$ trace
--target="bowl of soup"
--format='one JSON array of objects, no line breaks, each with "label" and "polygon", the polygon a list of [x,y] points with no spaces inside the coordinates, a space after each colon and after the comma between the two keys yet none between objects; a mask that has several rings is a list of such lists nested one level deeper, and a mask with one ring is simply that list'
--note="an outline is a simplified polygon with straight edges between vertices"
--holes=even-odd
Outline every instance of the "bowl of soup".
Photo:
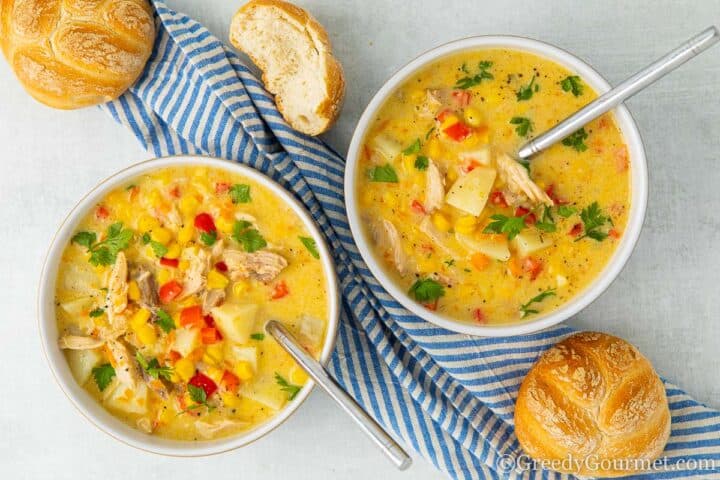
[{"label": "bowl of soup", "polygon": [[624,105],[602,116],[528,161],[517,160],[518,148],[611,88],[593,68],[568,52],[539,41],[511,36],[483,36],[463,39],[435,48],[410,62],[388,80],[371,101],[359,121],[348,152],[345,185],[349,222],[363,259],[383,287],[409,311],[430,322],[450,330],[482,336],[503,336],[537,331],[567,319],[595,300],[621,272],[637,241],[645,215],[648,183],[643,145],[635,123]]},{"label": "bowl of soup", "polygon": [[265,435],[291,415],[309,395],[314,383],[266,331],[263,324],[274,318],[290,329],[308,352],[325,363],[334,348],[338,318],[338,293],[332,258],[319,231],[305,208],[277,183],[249,167],[224,160],[195,156],[152,159],[125,169],[102,182],[75,206],[60,228],[47,254],[39,291],[39,325],[44,350],[55,379],[78,410],[99,428],[129,445],[160,454],[189,456],[213,454],[243,446]]}]

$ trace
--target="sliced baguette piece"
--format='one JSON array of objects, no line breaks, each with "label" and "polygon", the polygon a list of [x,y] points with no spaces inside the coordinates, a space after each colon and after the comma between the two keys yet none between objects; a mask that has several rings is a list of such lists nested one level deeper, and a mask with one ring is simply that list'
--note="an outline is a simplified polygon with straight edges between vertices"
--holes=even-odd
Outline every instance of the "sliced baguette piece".
[{"label": "sliced baguette piece", "polygon": [[296,130],[311,135],[317,135],[329,129],[339,114],[345,93],[345,82],[342,67],[332,54],[331,46],[326,31],[308,12],[292,4],[281,0],[251,0],[234,15],[230,28],[230,41],[237,48],[247,54],[262,71],[266,88],[275,95],[278,108],[287,122]]}]

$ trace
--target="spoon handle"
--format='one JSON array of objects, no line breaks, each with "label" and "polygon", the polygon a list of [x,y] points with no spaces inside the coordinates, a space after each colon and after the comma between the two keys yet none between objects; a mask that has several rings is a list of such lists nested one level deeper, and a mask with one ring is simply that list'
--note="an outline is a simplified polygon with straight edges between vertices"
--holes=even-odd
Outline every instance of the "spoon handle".
[{"label": "spoon handle", "polygon": [[381,449],[399,470],[405,470],[411,465],[412,460],[402,447],[342,389],[328,373],[322,365],[307,353],[288,330],[280,323],[271,319],[265,326],[266,331],[275,338],[278,342],[294,359],[316,383],[322,387]]},{"label": "spoon handle", "polygon": [[558,124],[525,144],[518,150],[518,155],[522,160],[545,149],[568,136],[596,118],[610,110],[651,84],[710,47],[720,40],[720,33],[715,26],[711,26],[664,56],[657,60],[604,94]]}]

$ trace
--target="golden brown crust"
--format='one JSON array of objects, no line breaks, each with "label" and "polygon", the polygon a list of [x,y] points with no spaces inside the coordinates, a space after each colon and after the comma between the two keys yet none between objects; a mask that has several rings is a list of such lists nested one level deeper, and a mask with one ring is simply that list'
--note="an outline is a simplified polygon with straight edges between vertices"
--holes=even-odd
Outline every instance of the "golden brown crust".
[{"label": "golden brown crust", "polygon": [[571,336],[555,345],[541,356],[525,378],[520,388],[515,408],[515,431],[521,446],[528,455],[539,460],[562,460],[572,457],[573,463],[557,463],[558,470],[567,473],[599,477],[611,477],[629,474],[642,467],[642,463],[611,464],[605,469],[593,468],[603,460],[633,459],[650,461],[660,456],[670,435],[670,414],[664,386],[647,359],[631,345],[620,338],[597,332],[583,332]]},{"label": "golden brown crust", "polygon": [[[329,129],[338,117],[344,100],[345,88],[344,72],[341,65],[332,54],[332,47],[327,33],[320,23],[306,11],[299,7],[283,0],[251,0],[240,8],[233,18],[230,30],[230,40],[233,45],[244,52],[262,70],[262,79],[269,91],[276,95],[276,103],[279,111],[292,127],[298,130],[311,135],[318,135]],[[268,60],[259,52],[247,47],[241,25],[253,18],[258,10],[263,8],[276,9],[285,14],[289,18],[277,19],[281,21],[295,22],[305,29],[319,48],[314,48],[322,57],[321,63],[324,67],[323,80],[327,93],[326,97],[317,106],[314,111],[307,112],[306,116],[312,116],[322,119],[322,124],[319,128],[309,129],[306,125],[302,125],[295,121],[288,111],[286,103],[294,101],[280,94],[280,84],[286,79],[282,78],[271,78],[267,73],[269,69]]]},{"label": "golden brown crust", "polygon": [[3,52],[22,85],[35,99],[54,108],[71,109],[102,103],[119,97],[140,75],[152,51],[155,33],[151,9],[146,0],[0,0],[0,37]]}]

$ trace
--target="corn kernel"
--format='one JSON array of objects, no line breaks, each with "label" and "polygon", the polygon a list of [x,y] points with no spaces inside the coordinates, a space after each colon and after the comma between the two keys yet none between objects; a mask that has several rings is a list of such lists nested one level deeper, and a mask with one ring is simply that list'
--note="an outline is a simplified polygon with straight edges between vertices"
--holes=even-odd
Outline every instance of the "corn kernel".
[{"label": "corn kernel", "polygon": [[247,281],[243,280],[238,280],[233,284],[232,291],[234,296],[239,297],[243,295],[248,289],[249,288],[249,284]]},{"label": "corn kernel", "polygon": [[482,117],[481,112],[477,109],[473,107],[469,106],[464,110],[464,116],[465,122],[469,125],[473,127],[477,127],[481,125],[482,121]]},{"label": "corn kernel", "polygon": [[251,379],[254,375],[252,366],[249,362],[245,361],[239,361],[235,366],[233,370],[236,376],[241,380],[246,381]]},{"label": "corn kernel", "polygon": [[179,258],[181,251],[181,247],[176,243],[172,243],[168,246],[168,250],[164,256],[166,258],[171,259],[175,259]]},{"label": "corn kernel", "polygon": [[176,415],[173,409],[168,405],[164,405],[159,409],[158,418],[158,422],[164,424],[170,423],[174,419]]},{"label": "corn kernel", "polygon": [[303,369],[296,366],[292,366],[289,372],[289,381],[296,385],[304,385],[307,380],[308,380],[308,376]]},{"label": "corn kernel", "polygon": [[158,190],[154,190],[150,192],[149,191],[148,198],[147,196],[149,205],[156,208],[160,206],[160,204],[164,202],[161,195]]},{"label": "corn kernel", "polygon": [[415,104],[419,104],[426,98],[427,94],[425,90],[418,88],[414,88],[410,93],[409,97],[412,103]]},{"label": "corn kernel", "polygon": [[444,214],[437,212],[432,215],[432,220],[435,227],[442,232],[446,232],[450,230],[451,226],[450,222]]},{"label": "corn kernel", "polygon": [[455,223],[454,227],[455,231],[461,234],[466,235],[472,235],[477,227],[477,221],[475,217],[468,215],[459,218]]},{"label": "corn kernel", "polygon": [[221,380],[224,373],[224,370],[213,366],[208,366],[205,373],[217,384],[219,384]]},{"label": "corn kernel", "polygon": [[230,219],[223,215],[220,215],[215,221],[216,227],[220,232],[228,234],[232,233],[234,225],[234,222]]},{"label": "corn kernel", "polygon": [[436,138],[432,138],[427,142],[426,147],[428,154],[431,158],[437,158],[441,156],[442,152],[442,148],[438,139]]},{"label": "corn kernel", "polygon": [[149,320],[151,316],[151,312],[145,308],[141,308],[132,316],[130,320],[130,324],[131,328],[136,329],[146,324],[148,320]]},{"label": "corn kernel", "polygon": [[230,408],[235,408],[239,407],[241,403],[240,399],[237,395],[230,392],[222,392],[220,395],[222,401],[224,405]]},{"label": "corn kernel", "polygon": [[454,114],[450,114],[445,117],[441,123],[440,130],[444,131],[444,130],[453,125],[459,122],[459,118]]},{"label": "corn kernel", "polygon": [[207,285],[208,289],[224,289],[229,282],[228,278],[214,268],[208,272],[207,277]]},{"label": "corn kernel", "polygon": [[180,229],[177,236],[178,242],[181,245],[185,245],[190,242],[193,238],[194,234],[194,226],[191,222],[186,221],[184,225]]},{"label": "corn kernel", "polygon": [[162,227],[158,227],[151,231],[151,236],[152,240],[156,241],[164,245],[168,244],[172,238],[172,232],[167,229]]},{"label": "corn kernel", "polygon": [[481,271],[488,267],[490,263],[490,258],[485,255],[481,253],[477,252],[471,256],[471,263],[477,270]]},{"label": "corn kernel", "polygon": [[160,269],[157,274],[157,282],[161,285],[162,285],[166,283],[171,279],[171,273],[166,269]]},{"label": "corn kernel", "polygon": [[391,191],[386,191],[383,195],[383,202],[390,208],[394,208],[396,207],[398,202],[397,200],[397,196]]},{"label": "corn kernel", "polygon": [[199,207],[199,203],[197,199],[194,195],[185,195],[180,199],[178,207],[181,213],[188,217],[194,215]]},{"label": "corn kernel", "polygon": [[205,353],[205,356],[209,356],[217,364],[221,362],[223,358],[224,347],[222,342],[218,342],[207,346]]},{"label": "corn kernel", "polygon": [[145,323],[135,328],[135,332],[138,339],[143,345],[150,345],[154,344],[157,340],[157,336],[155,330],[153,326],[147,323]]},{"label": "corn kernel", "polygon": [[403,156],[402,163],[403,161],[403,166],[406,173],[410,173],[414,172],[414,167],[417,156],[416,154],[413,154],[409,155]]},{"label": "corn kernel", "polygon": [[213,366],[217,366],[218,364],[218,362],[216,361],[210,356],[206,353],[203,355],[202,360],[203,362],[208,365]]},{"label": "corn kernel", "polygon": [[186,358],[181,358],[176,362],[174,366],[174,370],[180,377],[183,381],[187,382],[194,375],[195,371],[195,367],[194,363],[190,360]]},{"label": "corn kernel", "polygon": [[128,296],[130,300],[135,301],[137,302],[140,298],[140,291],[137,282],[133,280],[131,280],[128,284]]},{"label": "corn kernel", "polygon": [[178,269],[182,272],[186,271],[189,267],[190,266],[190,262],[187,260],[182,260],[178,262]]}]

